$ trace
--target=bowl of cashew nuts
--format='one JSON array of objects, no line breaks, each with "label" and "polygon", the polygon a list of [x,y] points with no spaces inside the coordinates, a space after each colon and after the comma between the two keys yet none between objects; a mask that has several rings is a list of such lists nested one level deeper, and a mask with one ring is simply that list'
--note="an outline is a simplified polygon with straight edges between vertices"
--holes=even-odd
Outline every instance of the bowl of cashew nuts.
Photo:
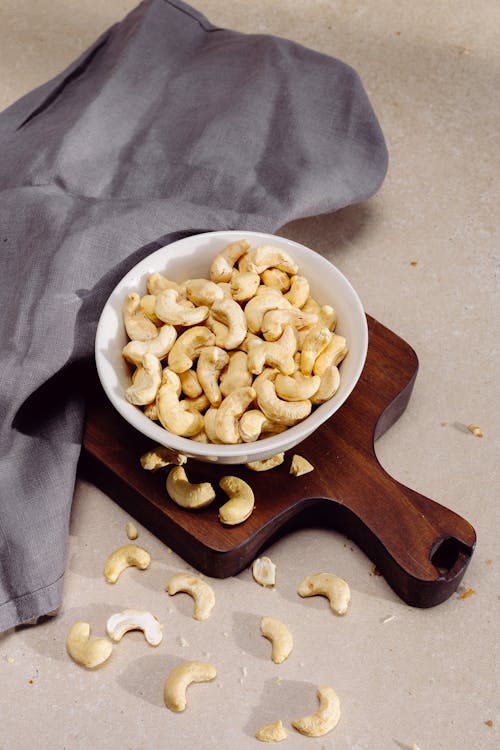
[{"label": "bowl of cashew nuts", "polygon": [[159,249],[132,268],[117,285],[104,305],[96,331],[95,354],[98,374],[105,393],[117,411],[132,426],[155,442],[186,456],[206,462],[241,464],[263,460],[296,446],[332,416],[352,393],[364,367],[368,343],[367,320],[358,294],[343,274],[327,259],[310,248],[280,236],[248,231],[216,231],[190,236]]}]

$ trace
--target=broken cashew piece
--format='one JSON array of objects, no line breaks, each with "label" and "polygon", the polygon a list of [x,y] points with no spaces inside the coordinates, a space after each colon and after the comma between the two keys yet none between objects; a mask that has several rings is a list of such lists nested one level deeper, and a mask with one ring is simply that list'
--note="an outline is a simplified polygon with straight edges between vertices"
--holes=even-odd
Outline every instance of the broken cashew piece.
[{"label": "broken cashew piece", "polygon": [[128,538],[128,539],[133,540],[137,539],[139,534],[136,525],[131,522],[127,522],[125,528],[126,534]]},{"label": "broken cashew piece", "polygon": [[207,682],[213,680],[216,676],[216,670],[214,666],[207,662],[195,661],[191,661],[183,663],[172,670],[164,685],[164,702],[169,709],[176,712],[182,712],[187,706],[186,691],[189,685],[194,682]]},{"label": "broken cashew piece", "polygon": [[255,734],[256,739],[265,742],[278,742],[286,739],[287,735],[281,720],[276,720],[276,721],[265,725],[258,729]]},{"label": "broken cashew piece", "polygon": [[194,600],[193,618],[200,621],[208,619],[215,605],[215,595],[213,590],[210,585],[203,581],[200,577],[185,573],[174,574],[167,582],[166,590],[170,595],[174,595],[180,592],[188,593]]},{"label": "broken cashew piece", "polygon": [[89,623],[79,621],[72,625],[67,635],[66,642],[66,648],[69,655],[75,662],[88,669],[94,669],[104,663],[110,656],[114,646],[105,638],[90,639],[90,627]]},{"label": "broken cashew piece", "polygon": [[104,575],[107,582],[114,584],[118,579],[121,573],[128,567],[136,567],[143,571],[148,568],[151,560],[150,555],[146,550],[136,545],[128,544],[118,548],[108,556],[104,566]]},{"label": "broken cashew piece", "polygon": [[305,458],[298,454],[293,454],[292,460],[289,473],[296,477],[298,477],[302,475],[310,472],[314,470],[314,466]]},{"label": "broken cashew piece", "polygon": [[280,465],[284,462],[285,453],[282,452],[265,459],[258,460],[245,464],[250,470],[258,472],[267,471]]},{"label": "broken cashew piece", "polygon": [[264,587],[270,586],[274,586],[276,582],[276,566],[269,557],[263,556],[265,557],[255,559],[252,565],[252,574],[255,581]]},{"label": "broken cashew piece", "polygon": [[187,460],[186,456],[176,452],[165,446],[159,445],[143,454],[140,458],[140,462],[143,469],[150,471],[154,471],[172,464],[179,465],[185,464]]},{"label": "broken cashew piece", "polygon": [[335,728],[340,718],[340,702],[338,697],[334,690],[328,686],[322,686],[317,689],[317,694],[320,705],[318,710],[314,713],[297,720],[292,720],[292,726],[302,734],[311,737],[319,737],[324,735]]},{"label": "broken cashew piece", "polygon": [[270,617],[263,617],[261,620],[261,632],[264,637],[271,641],[272,647],[272,651],[271,658],[274,663],[279,664],[286,660],[293,649],[293,638],[289,630],[283,622],[276,618]]},{"label": "broken cashew piece", "polygon": [[219,485],[224,492],[229,496],[229,500],[219,508],[219,520],[225,525],[236,525],[246,520],[252,513],[254,506],[254,494],[250,486],[245,482],[239,478],[234,476],[225,476],[219,481]]},{"label": "broken cashew piece", "polygon": [[328,598],[333,612],[338,615],[342,615],[346,613],[350,602],[350,589],[346,581],[333,574],[324,572],[307,576],[300,584],[297,593],[302,597],[321,595]]},{"label": "broken cashew piece", "polygon": [[197,484],[193,484],[188,481],[185,470],[182,466],[177,466],[170,470],[166,483],[167,491],[172,500],[178,505],[184,508],[191,509],[200,509],[209,505],[215,499],[215,492],[212,486],[209,482],[205,482]]},{"label": "broken cashew piece", "polygon": [[106,631],[109,637],[115,642],[119,642],[126,633],[132,630],[141,630],[147,642],[152,646],[158,646],[163,639],[162,626],[158,619],[151,612],[134,609],[126,609],[121,612],[111,615],[108,619],[106,625]]}]

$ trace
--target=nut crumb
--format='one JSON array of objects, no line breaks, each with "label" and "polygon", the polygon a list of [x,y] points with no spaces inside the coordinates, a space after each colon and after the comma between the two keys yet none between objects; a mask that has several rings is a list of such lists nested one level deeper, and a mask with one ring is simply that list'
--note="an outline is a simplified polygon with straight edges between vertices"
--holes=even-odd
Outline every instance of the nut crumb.
[{"label": "nut crumb", "polygon": [[380,571],[376,565],[374,564],[371,569],[370,574],[371,575],[376,576],[380,576],[382,575]]},{"label": "nut crumb", "polygon": [[7,662],[11,664],[15,663],[15,658],[11,656],[7,656],[6,659]]},{"label": "nut crumb", "polygon": [[396,619],[396,617],[395,615],[391,615],[382,619],[382,623],[385,624],[392,621],[392,620]]},{"label": "nut crumb", "polygon": [[459,598],[463,600],[464,599],[468,598],[477,592],[472,588],[468,588],[461,592]]},{"label": "nut crumb", "polygon": [[418,263],[417,261],[411,261],[410,264],[411,266],[416,267]]},{"label": "nut crumb", "polygon": [[486,559],[486,564],[488,565],[492,565],[493,561],[492,559],[488,559],[487,561]]},{"label": "nut crumb", "polygon": [[493,720],[489,719],[484,722],[485,725],[489,727],[493,727],[494,725],[494,724]]},{"label": "nut crumb", "polygon": [[481,438],[483,437],[483,433],[481,429],[478,425],[470,424],[466,428],[476,437]]},{"label": "nut crumb", "polygon": [[133,540],[137,539],[139,535],[137,528],[132,522],[127,522],[125,528],[128,539]]},{"label": "nut crumb", "polygon": [[185,647],[189,646],[189,644],[187,640],[183,637],[181,635],[178,639],[178,642],[181,647]]}]

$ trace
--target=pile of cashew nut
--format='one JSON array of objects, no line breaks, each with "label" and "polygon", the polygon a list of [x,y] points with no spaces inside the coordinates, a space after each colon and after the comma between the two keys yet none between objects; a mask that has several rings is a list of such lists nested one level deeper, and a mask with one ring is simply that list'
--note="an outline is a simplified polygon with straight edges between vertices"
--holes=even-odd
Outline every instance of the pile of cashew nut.
[{"label": "pile of cashew nut", "polygon": [[226,444],[255,441],[262,437],[280,432],[308,417],[314,407],[330,399],[338,389],[340,382],[339,364],[347,354],[346,338],[335,333],[336,315],[334,308],[327,304],[322,305],[311,296],[309,283],[291,256],[282,249],[268,245],[252,247],[245,239],[228,244],[212,261],[207,278],[190,279],[177,283],[156,272],[147,277],[147,294],[129,293],[123,302],[123,318],[129,341],[123,349],[123,358],[133,366],[131,385],[125,391],[126,399],[169,432],[200,442]]}]

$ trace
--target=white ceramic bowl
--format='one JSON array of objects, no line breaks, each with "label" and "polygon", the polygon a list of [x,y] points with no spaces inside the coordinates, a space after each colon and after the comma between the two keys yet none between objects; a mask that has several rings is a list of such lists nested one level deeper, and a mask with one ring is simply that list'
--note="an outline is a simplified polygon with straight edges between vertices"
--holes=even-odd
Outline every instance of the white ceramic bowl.
[{"label": "white ceramic bowl", "polygon": [[[296,446],[336,412],[352,392],[362,371],[367,353],[368,337],[366,318],[360,299],[350,283],[338,269],[322,256],[307,247],[278,236],[255,232],[239,231],[221,231],[195,235],[179,240],[156,251],[132,268],[115,288],[104,307],[97,327],[95,353],[98,374],[105,392],[113,405],[125,420],[156,443],[164,445],[195,459],[226,464],[238,464],[263,459]],[[331,304],[337,312],[336,332],[346,337],[349,351],[340,367],[341,377],[340,387],[332,399],[316,408],[307,419],[279,434],[250,443],[232,445],[204,444],[172,434],[145,416],[140,408],[130,404],[124,397],[125,388],[130,384],[130,369],[120,353],[128,340],[122,318],[122,305],[125,295],[131,291],[146,294],[146,279],[152,272],[161,272],[169,278],[179,282],[189,278],[208,277],[210,262],[228,242],[245,238],[251,245],[272,244],[288,251],[299,266],[299,273],[309,280],[313,297],[321,304]]]}]

